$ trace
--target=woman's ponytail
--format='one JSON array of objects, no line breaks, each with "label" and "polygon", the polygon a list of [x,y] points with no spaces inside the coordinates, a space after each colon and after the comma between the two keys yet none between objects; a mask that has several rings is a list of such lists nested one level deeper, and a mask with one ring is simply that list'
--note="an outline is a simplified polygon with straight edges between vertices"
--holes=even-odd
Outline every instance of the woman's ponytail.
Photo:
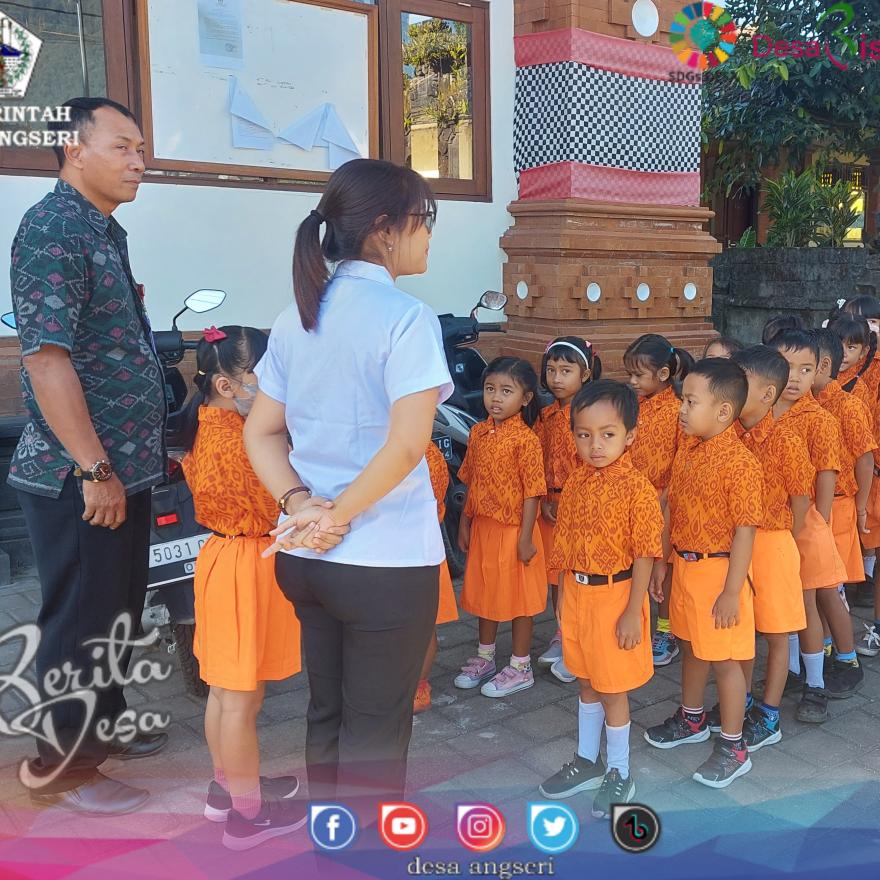
[{"label": "woman's ponytail", "polygon": [[295,297],[303,327],[307,332],[315,329],[322,299],[329,277],[329,272],[320,237],[320,229],[325,217],[314,209],[301,223],[296,234],[293,257],[293,280]]}]

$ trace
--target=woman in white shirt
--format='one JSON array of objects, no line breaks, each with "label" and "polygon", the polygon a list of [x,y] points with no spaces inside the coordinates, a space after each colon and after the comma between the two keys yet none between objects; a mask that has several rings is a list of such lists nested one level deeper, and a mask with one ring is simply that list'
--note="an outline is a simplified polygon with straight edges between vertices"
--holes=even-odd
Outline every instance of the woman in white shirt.
[{"label": "woman in white shirt", "polygon": [[[424,452],[431,436],[435,407],[452,392],[437,318],[427,306],[394,286],[397,276],[425,273],[436,204],[427,182],[414,171],[378,160],[353,160],[333,173],[318,206],[298,227],[293,262],[295,302],[280,315],[271,332],[268,351],[256,369],[260,390],[245,428],[247,450],[256,472],[298,528],[311,527],[319,544],[322,531],[351,525],[341,544],[323,553],[302,549],[277,554],[276,577],[300,619],[310,686],[306,754],[311,800],[367,797],[364,813],[375,819],[375,800],[401,800],[404,791],[407,753],[412,727],[412,700],[437,611],[439,566],[445,556]],[[287,432],[294,450],[288,453]]]}]

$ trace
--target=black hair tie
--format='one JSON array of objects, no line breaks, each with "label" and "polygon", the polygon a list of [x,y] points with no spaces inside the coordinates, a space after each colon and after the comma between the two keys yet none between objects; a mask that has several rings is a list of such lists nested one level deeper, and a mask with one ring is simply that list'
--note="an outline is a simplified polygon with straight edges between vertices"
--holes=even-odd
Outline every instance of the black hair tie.
[{"label": "black hair tie", "polygon": [[313,209],[310,213],[309,217],[316,217],[320,225],[325,222],[325,217],[317,210]]}]

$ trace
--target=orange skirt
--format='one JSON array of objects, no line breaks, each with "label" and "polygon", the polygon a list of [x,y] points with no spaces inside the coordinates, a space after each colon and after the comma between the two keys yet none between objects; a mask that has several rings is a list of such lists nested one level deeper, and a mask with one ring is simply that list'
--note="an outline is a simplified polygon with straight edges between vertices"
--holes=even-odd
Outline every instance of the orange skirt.
[{"label": "orange skirt", "polygon": [[831,526],[837,548],[846,570],[846,576],[843,582],[853,583],[861,582],[865,575],[857,524],[857,514],[855,498],[848,496],[840,496],[833,499]]},{"label": "orange skirt", "polygon": [[438,610],[436,620],[436,625],[447,623],[458,619],[459,615],[451,577],[447,562],[444,560],[440,567],[439,594]]},{"label": "orange skirt", "polygon": [[555,526],[539,514],[537,522],[540,530],[545,556],[548,564],[545,566],[546,570],[546,574],[547,584],[551,586],[557,586],[559,582],[560,570],[549,567],[549,561],[553,548],[553,539]]},{"label": "orange skirt", "polygon": [[846,567],[840,557],[831,527],[819,513],[814,504],[811,504],[800,533],[796,537],[801,560],[801,578],[803,590],[809,590],[836,587],[846,580]]},{"label": "orange skirt", "polygon": [[785,633],[798,632],[806,627],[806,619],[803,592],[800,577],[800,559],[797,546],[789,530],[767,530],[759,528],[756,533],[752,559],[753,585],[755,590],[754,603],[755,629],[762,633]]},{"label": "orange skirt", "polygon": [[199,661],[201,677],[207,684],[238,691],[254,691],[260,681],[282,680],[301,670],[300,627],[292,605],[283,594],[275,580],[275,558],[262,559],[261,554],[273,542],[269,537],[249,537],[223,538],[213,535],[201,549],[195,567],[195,619],[194,652]]},{"label": "orange skirt", "polygon": [[755,657],[755,631],[752,587],[747,578],[739,594],[739,609],[740,621],[736,626],[724,629],[716,628],[712,609],[725,584],[729,563],[728,558],[710,558],[692,562],[686,561],[676,554],[673,564],[673,578],[670,605],[670,627],[675,636],[690,642],[695,657],[703,661],[714,662],[726,660],[749,660]]},{"label": "orange skirt", "polygon": [[617,623],[628,606],[632,581],[611,582],[594,586],[577,583],[571,571],[566,573],[561,603],[561,627],[564,662],[569,671],[580,679],[588,680],[596,691],[603,693],[624,693],[635,689],[646,683],[653,676],[650,627],[650,609],[647,594],[644,599],[641,618],[642,636],[640,644],[631,650],[624,650],[619,647],[616,632]]},{"label": "orange skirt", "polygon": [[472,519],[469,549],[460,604],[462,609],[478,617],[499,622],[510,621],[517,617],[538,615],[547,607],[546,565],[539,527],[536,522],[532,539],[538,551],[527,566],[518,559],[517,546],[520,527],[516,525],[504,525],[491,518],[479,516]]},{"label": "orange skirt", "polygon": [[866,549],[875,549],[880,547],[880,477],[875,475],[872,484],[866,508],[867,512],[866,527],[870,530],[868,534],[860,534],[861,544]]}]

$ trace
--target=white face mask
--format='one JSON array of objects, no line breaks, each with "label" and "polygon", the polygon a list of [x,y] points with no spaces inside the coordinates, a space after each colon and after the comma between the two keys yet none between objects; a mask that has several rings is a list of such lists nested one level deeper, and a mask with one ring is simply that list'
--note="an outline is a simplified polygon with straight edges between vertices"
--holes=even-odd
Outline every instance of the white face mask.
[{"label": "white face mask", "polygon": [[234,397],[234,404],[238,413],[244,418],[246,418],[251,409],[259,387],[256,384],[240,383],[240,387],[244,391],[246,396],[242,398]]}]

